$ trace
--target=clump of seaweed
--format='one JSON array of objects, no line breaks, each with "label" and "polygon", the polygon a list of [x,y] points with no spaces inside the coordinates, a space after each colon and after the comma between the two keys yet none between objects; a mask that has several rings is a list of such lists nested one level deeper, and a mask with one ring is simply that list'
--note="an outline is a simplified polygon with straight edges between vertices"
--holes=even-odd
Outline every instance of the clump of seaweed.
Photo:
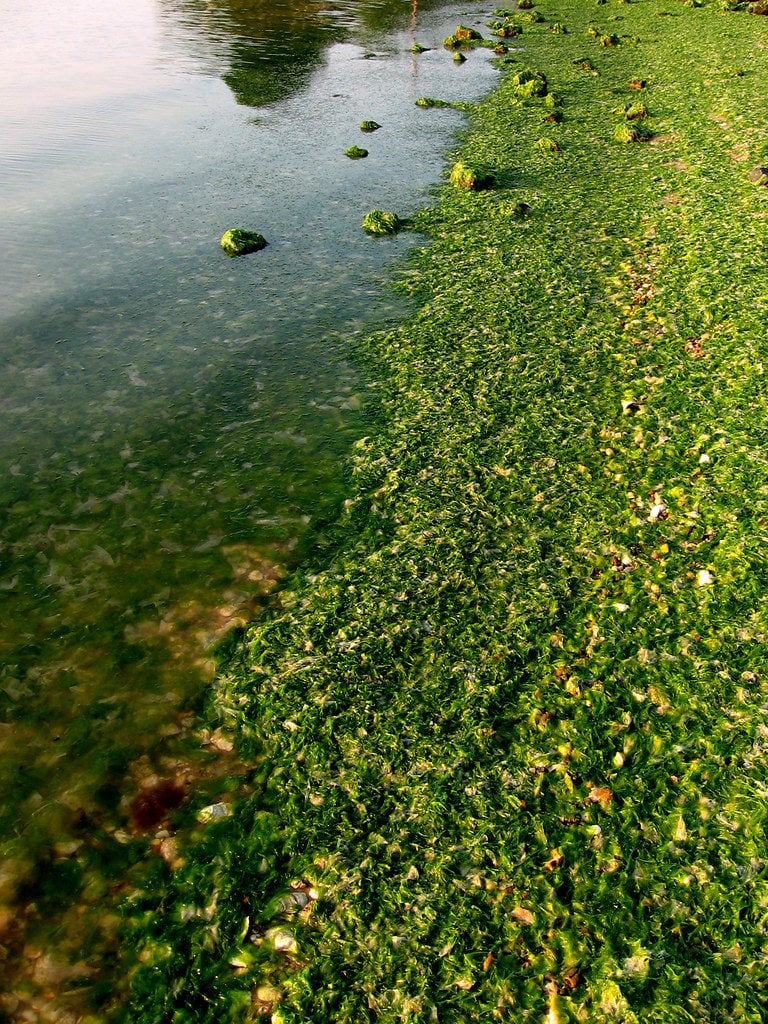
[{"label": "clump of seaweed", "polygon": [[531,24],[540,23],[545,20],[543,16],[538,11],[532,10],[523,15],[523,20]]},{"label": "clump of seaweed", "polygon": [[635,143],[648,141],[652,136],[651,131],[641,123],[625,123],[617,125],[614,134],[614,138],[621,143]]},{"label": "clump of seaweed", "polygon": [[610,34],[606,33],[599,36],[598,43],[603,47],[617,47],[620,43],[619,37],[615,34]]},{"label": "clump of seaweed", "polygon": [[493,187],[496,181],[494,173],[489,168],[477,163],[466,161],[459,161],[453,165],[450,175],[450,182],[454,187],[476,191],[484,190]]},{"label": "clump of seaweed", "polygon": [[518,25],[511,22],[504,22],[493,29],[493,34],[501,38],[511,38],[516,37],[522,34],[522,28]]},{"label": "clump of seaweed", "polygon": [[541,137],[535,142],[535,147],[545,152],[559,152],[560,148],[556,140],[550,137]]},{"label": "clump of seaweed", "polygon": [[360,122],[360,130],[365,133],[372,133],[380,129],[381,125],[374,120],[364,120]]},{"label": "clump of seaweed", "polygon": [[515,200],[514,202],[503,204],[500,209],[504,216],[511,218],[521,218],[527,215],[532,209],[530,204],[522,200]]},{"label": "clump of seaweed", "polygon": [[230,229],[224,233],[220,241],[221,247],[226,254],[233,257],[252,253],[265,248],[268,243],[261,234],[244,229]]},{"label": "clump of seaweed", "polygon": [[375,236],[384,236],[397,234],[403,225],[403,221],[394,212],[375,209],[367,214],[363,219],[361,227],[367,234]]},{"label": "clump of seaweed", "polygon": [[354,144],[345,151],[345,155],[350,159],[355,160],[362,159],[368,156],[368,150],[365,149]]},{"label": "clump of seaweed", "polygon": [[462,52],[456,51],[453,56],[453,61],[458,64],[466,62],[466,57]]},{"label": "clump of seaweed", "polygon": [[518,9],[524,11],[533,9],[534,5],[533,0],[519,0],[518,5]]},{"label": "clump of seaweed", "polygon": [[483,39],[481,33],[467,26],[460,25],[455,29],[454,37],[461,42],[474,41],[479,41]]},{"label": "clump of seaweed", "polygon": [[418,55],[428,51],[429,47],[425,47],[418,43],[414,43],[410,49],[410,53]]},{"label": "clump of seaweed", "polygon": [[541,72],[537,70],[527,69],[523,69],[512,77],[512,84],[515,90],[515,95],[521,99],[528,99],[541,96],[546,96],[547,92],[547,80],[545,75]]},{"label": "clump of seaweed", "polygon": [[423,109],[440,108],[446,108],[454,106],[451,102],[425,96],[419,98],[415,101],[415,105]]},{"label": "clump of seaweed", "polygon": [[567,34],[568,30],[564,23],[560,22],[554,22],[550,27],[550,31],[554,34]]},{"label": "clump of seaweed", "polygon": [[622,115],[629,121],[636,120],[641,120],[649,117],[649,112],[644,102],[637,101],[630,104],[620,106],[614,109],[614,113]]}]

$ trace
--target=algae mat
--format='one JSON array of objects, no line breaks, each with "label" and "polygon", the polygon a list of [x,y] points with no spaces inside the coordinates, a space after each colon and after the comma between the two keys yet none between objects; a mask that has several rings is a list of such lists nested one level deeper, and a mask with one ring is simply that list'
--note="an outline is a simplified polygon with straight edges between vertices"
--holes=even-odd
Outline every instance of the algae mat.
[{"label": "algae mat", "polygon": [[[127,902],[141,965],[133,977],[132,1021],[426,1022],[515,1021],[762,1021],[768,1013],[767,723],[768,405],[765,370],[768,305],[768,190],[750,182],[750,170],[768,163],[768,19],[709,3],[540,1],[528,12],[497,12],[491,21],[516,24],[501,89],[474,109],[457,158],[490,170],[496,185],[481,192],[446,187],[416,225],[431,237],[399,284],[420,301],[407,325],[369,338],[361,355],[369,373],[371,430],[354,451],[346,510],[332,561],[292,580],[278,614],[250,630],[220,676],[210,712],[260,769],[260,792],[201,830],[199,841]],[[547,89],[525,89],[535,70]]]}]

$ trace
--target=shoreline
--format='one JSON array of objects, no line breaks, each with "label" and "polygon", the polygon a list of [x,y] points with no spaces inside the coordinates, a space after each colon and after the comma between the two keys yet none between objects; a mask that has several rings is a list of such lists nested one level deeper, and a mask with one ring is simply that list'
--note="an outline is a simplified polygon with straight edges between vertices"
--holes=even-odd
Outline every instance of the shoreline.
[{"label": "shoreline", "polygon": [[[765,742],[768,525],[768,398],[761,380],[768,311],[765,286],[768,191],[749,182],[749,170],[768,161],[761,114],[768,106],[764,20],[746,13],[646,0],[585,7],[574,0],[538,0],[539,23],[527,21],[500,87],[472,110],[455,158],[491,169],[496,185],[477,193],[447,186],[414,223],[432,242],[416,253],[398,285],[420,303],[405,325],[367,338],[362,356],[376,404],[376,430],[355,447],[340,546],[327,566],[297,574],[278,614],[250,629],[219,678],[212,713],[243,759],[259,765],[257,795],[202,831],[177,868],[127,903],[141,966],[133,978],[132,1021],[393,1021],[763,1019],[766,996],[764,940],[768,746]],[[513,77],[525,67],[543,73],[551,100],[521,95]],[[638,102],[645,104],[647,142],[616,141]]]}]

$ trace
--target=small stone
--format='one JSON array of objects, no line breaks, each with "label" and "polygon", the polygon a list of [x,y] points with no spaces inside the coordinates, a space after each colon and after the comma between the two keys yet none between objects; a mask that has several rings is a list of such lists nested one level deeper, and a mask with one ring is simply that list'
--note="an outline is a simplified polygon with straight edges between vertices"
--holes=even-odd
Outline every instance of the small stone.
[{"label": "small stone", "polygon": [[363,120],[360,124],[360,131],[367,133],[371,133],[376,131],[382,126],[374,120]]},{"label": "small stone", "polygon": [[749,181],[758,186],[768,186],[768,167],[756,167],[750,172]]},{"label": "small stone", "polygon": [[298,951],[298,945],[292,932],[288,929],[276,928],[272,928],[267,931],[265,936],[273,945],[276,951],[293,953]]},{"label": "small stone", "polygon": [[197,819],[200,823],[205,824],[232,816],[232,811],[228,804],[222,803],[215,803],[217,804],[208,805],[200,809],[197,814]]}]

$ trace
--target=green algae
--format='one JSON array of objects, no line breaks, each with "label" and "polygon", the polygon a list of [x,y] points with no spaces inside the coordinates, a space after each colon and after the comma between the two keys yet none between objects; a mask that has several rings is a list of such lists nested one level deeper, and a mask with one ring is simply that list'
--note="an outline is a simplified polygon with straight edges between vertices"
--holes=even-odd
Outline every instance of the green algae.
[{"label": "green algae", "polygon": [[220,241],[221,248],[231,257],[257,252],[266,247],[267,243],[266,239],[259,233],[244,229],[230,229],[224,233]]},{"label": "green algae", "polygon": [[477,191],[492,188],[495,183],[495,175],[489,168],[476,162],[464,161],[458,161],[453,166],[450,173],[450,182],[454,187],[466,190]]},{"label": "green algae", "polygon": [[367,214],[364,218],[361,226],[366,233],[376,236],[394,235],[400,230],[403,224],[401,220],[395,213],[374,209]]},{"label": "green algae", "polygon": [[[540,4],[574,27],[566,37],[532,32],[526,57],[543,69],[569,111],[562,159],[535,152],[542,104],[519,104],[513,75],[475,112],[455,162],[499,168],[493,194],[449,188],[415,222],[431,239],[400,283],[418,305],[408,324],[366,338],[359,351],[371,379],[371,429],[352,452],[348,505],[329,559],[293,579],[273,617],[248,630],[219,675],[210,711],[238,732],[243,753],[261,758],[260,791],[202,834],[181,869],[129,899],[142,966],[135,972],[132,1020],[145,1024],[255,1019],[264,1012],[283,1022],[519,1021],[762,1022],[768,1009],[764,918],[768,901],[765,707],[768,702],[768,550],[768,426],[764,373],[768,258],[764,199],[731,155],[744,141],[753,164],[761,162],[768,62],[757,19],[736,18],[726,40],[717,7],[680,7],[678,19],[657,19],[657,4],[641,0],[624,8],[627,27],[654,42],[598,53],[600,76],[585,75],[577,62],[586,13],[578,0]],[[643,150],[613,144],[605,116],[639,70],[651,84],[657,139]],[[745,78],[711,76],[723,57],[746,65]],[[528,218],[508,215],[522,194],[536,200]]]},{"label": "green algae", "polygon": [[380,129],[381,125],[377,122],[373,120],[364,120],[360,122],[360,130],[365,133],[372,133]]},{"label": "green algae", "polygon": [[357,160],[366,158],[369,154],[368,150],[357,145],[353,145],[345,150],[345,155],[350,159]]}]

